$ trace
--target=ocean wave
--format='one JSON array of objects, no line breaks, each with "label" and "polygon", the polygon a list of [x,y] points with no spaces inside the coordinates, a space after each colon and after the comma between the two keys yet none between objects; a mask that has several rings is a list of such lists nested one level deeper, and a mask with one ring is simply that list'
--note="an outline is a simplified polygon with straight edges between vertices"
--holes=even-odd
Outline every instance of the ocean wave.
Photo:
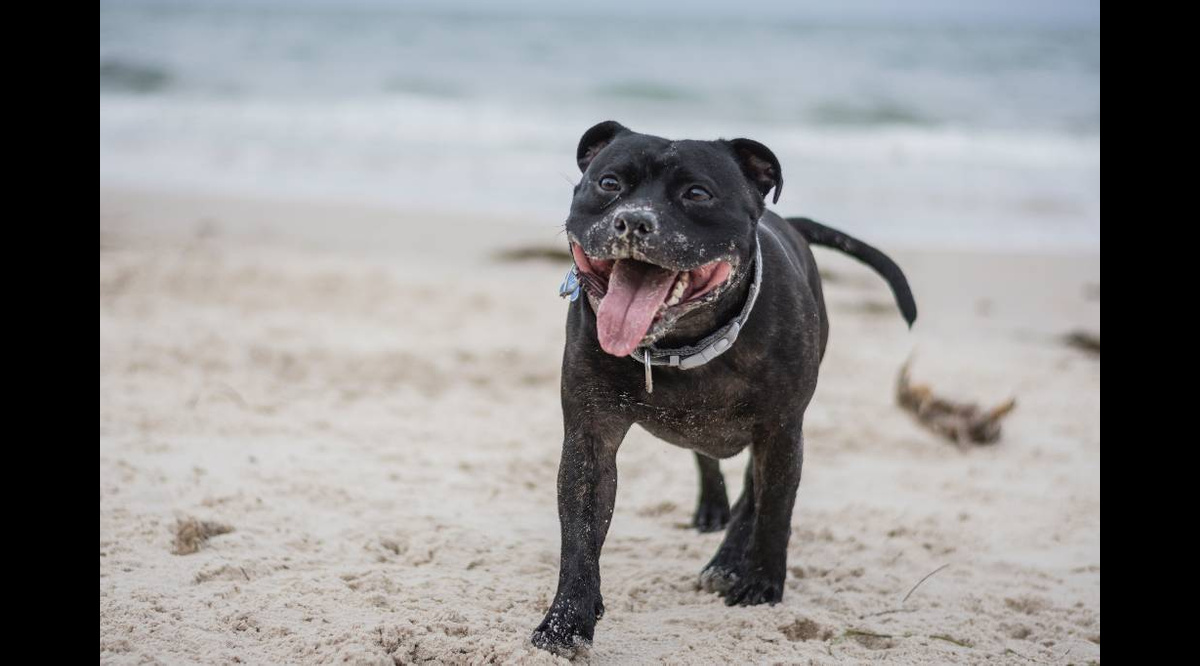
[{"label": "ocean wave", "polygon": [[[363,202],[396,207],[523,216],[541,225],[561,219],[569,204],[571,184],[579,178],[573,157],[577,138],[588,126],[609,116],[410,95],[322,103],[113,94],[100,97],[100,169],[102,182],[245,195]],[[771,147],[780,158],[787,179],[780,210],[851,222],[873,238],[938,239],[991,247],[1009,246],[1015,241],[1076,246],[1098,243],[1100,137],[1044,132],[985,131],[951,126],[815,126],[810,124],[736,123],[677,118],[644,111],[615,117],[634,129],[675,138],[753,137]]]},{"label": "ocean wave", "polygon": [[705,96],[701,91],[659,82],[633,80],[629,81],[620,81],[597,87],[593,92],[596,97],[640,101],[681,103],[690,103],[702,102]]},{"label": "ocean wave", "polygon": [[915,108],[891,101],[871,100],[856,101],[846,100],[832,100],[814,105],[805,116],[814,124],[833,126],[876,126],[905,125],[931,127],[942,123],[941,119],[925,114]]},{"label": "ocean wave", "polygon": [[169,87],[172,81],[170,73],[163,67],[140,62],[115,58],[102,59],[100,61],[100,92],[145,93],[161,92]]},{"label": "ocean wave", "polygon": [[468,93],[464,88],[440,79],[426,78],[417,78],[398,76],[388,78],[383,82],[382,89],[388,93],[395,93],[439,99],[455,99],[469,97]]},{"label": "ocean wave", "polygon": [[101,6],[101,93],[338,102],[374,96],[457,100],[556,110],[566,113],[651,113],[674,118],[841,127],[915,127],[965,126],[983,129],[1084,130],[1099,123],[1099,31],[991,30],[904,26],[781,26],[778,22],[724,21],[699,18],[665,25],[641,21],[619,29],[550,16],[508,17],[501,20],[466,12],[461,15],[397,11],[342,11],[330,5],[317,12],[274,3],[271,9],[232,3],[228,6],[178,5],[168,12],[122,3]]}]

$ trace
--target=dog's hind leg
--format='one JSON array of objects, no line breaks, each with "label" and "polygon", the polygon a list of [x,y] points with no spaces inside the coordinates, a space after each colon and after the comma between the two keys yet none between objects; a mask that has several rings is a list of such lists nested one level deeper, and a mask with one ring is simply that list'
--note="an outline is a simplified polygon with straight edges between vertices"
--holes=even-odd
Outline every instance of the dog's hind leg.
[{"label": "dog's hind leg", "polygon": [[702,533],[719,531],[725,528],[730,519],[730,508],[723,476],[717,459],[696,452],[695,456],[698,468],[700,484],[699,500],[691,525]]}]

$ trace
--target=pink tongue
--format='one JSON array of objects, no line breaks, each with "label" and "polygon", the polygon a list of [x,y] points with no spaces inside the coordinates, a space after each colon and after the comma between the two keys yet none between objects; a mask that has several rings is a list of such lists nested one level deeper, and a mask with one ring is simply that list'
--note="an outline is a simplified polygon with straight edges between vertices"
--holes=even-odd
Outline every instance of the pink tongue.
[{"label": "pink tongue", "polygon": [[629,259],[616,261],[609,282],[608,290],[601,302],[597,314],[598,338],[603,350],[615,356],[622,357],[630,354],[646,334],[659,308],[674,283],[675,272],[650,264]]}]

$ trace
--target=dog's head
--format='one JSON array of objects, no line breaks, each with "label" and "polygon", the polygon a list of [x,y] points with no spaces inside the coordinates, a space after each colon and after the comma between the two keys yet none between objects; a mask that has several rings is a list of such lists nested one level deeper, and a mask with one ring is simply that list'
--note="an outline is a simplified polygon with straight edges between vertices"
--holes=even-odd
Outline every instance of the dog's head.
[{"label": "dog's head", "polygon": [[599,342],[606,352],[622,357],[665,336],[685,316],[713,306],[730,287],[740,283],[752,264],[757,223],[764,210],[766,195],[774,188],[776,202],[783,182],[778,160],[766,146],[748,139],[705,141],[673,141],[632,131],[609,120],[590,128],[579,141],[577,159],[582,175],[565,225],[574,258],[596,317]]}]

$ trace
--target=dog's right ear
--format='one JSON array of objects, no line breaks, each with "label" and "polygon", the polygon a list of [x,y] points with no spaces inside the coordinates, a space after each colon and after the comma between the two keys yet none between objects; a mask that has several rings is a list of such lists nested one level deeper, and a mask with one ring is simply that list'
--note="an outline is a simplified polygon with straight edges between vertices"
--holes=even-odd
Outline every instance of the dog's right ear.
[{"label": "dog's right ear", "polygon": [[631,131],[618,122],[609,120],[595,125],[583,134],[577,148],[577,163],[582,173],[586,170],[597,154],[615,138],[620,135]]}]

